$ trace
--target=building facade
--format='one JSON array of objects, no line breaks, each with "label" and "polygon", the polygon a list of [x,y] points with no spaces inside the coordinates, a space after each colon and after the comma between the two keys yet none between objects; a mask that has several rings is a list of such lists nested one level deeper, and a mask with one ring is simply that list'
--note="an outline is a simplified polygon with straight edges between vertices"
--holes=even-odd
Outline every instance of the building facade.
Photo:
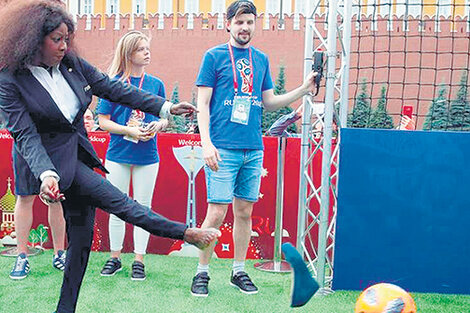
[{"label": "building facade", "polygon": [[[178,13],[183,14],[204,14],[202,15],[221,13],[225,12],[226,7],[234,0],[66,0],[67,4],[71,13],[80,15],[87,14],[102,15],[107,14],[109,15],[118,13],[123,15],[128,14],[155,14],[157,13],[169,15]],[[277,14],[281,13],[290,14],[296,12],[303,13],[305,9],[305,4],[306,0],[252,0],[257,7],[259,13],[264,13]]]},{"label": "building facade", "polygon": [[[100,16],[115,14],[127,15],[142,14],[146,15],[151,14],[194,14],[206,16],[209,14],[224,13],[227,6],[234,0],[65,0],[71,13],[81,15],[85,14],[102,15]],[[414,16],[425,15],[431,16],[438,15],[445,17],[458,16],[468,16],[469,6],[470,0],[361,0],[352,2],[355,4],[355,13],[360,13],[366,15],[388,15],[391,13],[398,16],[407,15]],[[257,7],[259,14],[289,14],[297,13],[305,15],[308,1],[314,0],[251,0]],[[322,13],[326,12],[324,6],[320,6],[318,12]],[[326,5],[328,1],[324,0],[322,2]]]}]

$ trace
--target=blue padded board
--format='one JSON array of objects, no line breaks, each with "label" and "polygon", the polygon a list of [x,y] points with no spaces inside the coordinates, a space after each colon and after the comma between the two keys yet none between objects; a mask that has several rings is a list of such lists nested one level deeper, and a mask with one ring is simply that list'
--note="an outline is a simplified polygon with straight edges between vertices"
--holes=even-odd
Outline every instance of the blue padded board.
[{"label": "blue padded board", "polygon": [[470,294],[470,133],[355,129],[342,129],[340,156],[337,225],[333,289],[358,290],[379,282],[388,282],[396,284],[407,290],[417,292],[457,293]]}]

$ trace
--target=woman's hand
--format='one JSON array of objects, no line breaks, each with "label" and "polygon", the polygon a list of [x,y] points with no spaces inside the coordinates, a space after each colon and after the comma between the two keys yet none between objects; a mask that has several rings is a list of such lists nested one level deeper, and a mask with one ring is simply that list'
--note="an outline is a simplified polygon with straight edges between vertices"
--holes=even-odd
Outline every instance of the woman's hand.
[{"label": "woman's hand", "polygon": [[404,130],[415,130],[416,128],[416,124],[414,118],[411,118],[405,115],[402,115],[400,119],[400,124],[397,128],[397,129]]},{"label": "woman's hand", "polygon": [[168,120],[166,119],[161,119],[158,121],[154,121],[148,124],[148,125],[146,128],[146,132],[149,134],[154,134],[161,131],[165,130],[168,125]]},{"label": "woman's hand", "polygon": [[147,136],[147,132],[146,132],[145,128],[136,126],[127,126],[126,129],[126,135],[141,141],[146,141],[149,139],[145,140]]},{"label": "woman's hand", "polygon": [[160,132],[164,130],[165,130],[168,125],[168,120],[166,119],[162,119],[160,120],[151,122],[144,130],[146,134],[144,138],[140,140],[145,142],[155,137],[156,133]]},{"label": "woman's hand", "polygon": [[177,104],[173,104],[170,109],[170,113],[173,115],[187,115],[195,113],[198,113],[198,111],[195,106],[187,102],[181,102]]},{"label": "woman's hand", "polygon": [[57,179],[53,176],[48,176],[44,178],[40,187],[40,192],[39,196],[42,201],[47,205],[57,202],[65,200],[65,198],[63,194],[59,192],[59,187]]}]

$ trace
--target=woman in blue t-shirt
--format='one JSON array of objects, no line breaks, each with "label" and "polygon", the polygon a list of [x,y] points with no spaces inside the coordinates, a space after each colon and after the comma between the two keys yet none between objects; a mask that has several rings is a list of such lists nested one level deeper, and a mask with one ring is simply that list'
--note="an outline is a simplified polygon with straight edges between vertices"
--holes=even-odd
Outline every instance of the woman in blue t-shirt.
[{"label": "woman in blue t-shirt", "polygon": [[[133,198],[140,203],[150,207],[159,167],[159,158],[157,148],[156,132],[165,128],[168,122],[152,115],[101,99],[97,107],[100,127],[112,134],[107,152],[105,165],[109,172],[107,179],[123,192],[128,194],[131,176],[133,189]],[[150,62],[150,52],[149,37],[138,31],[131,31],[122,37],[118,43],[112,63],[109,70],[109,76],[126,82],[140,89],[165,97],[164,83],[159,79],[144,72],[146,67]],[[109,224],[109,229],[111,256],[104,266],[101,272],[101,276],[112,276],[122,269],[120,257],[125,233],[125,222],[114,215],[110,215]],[[134,246],[135,260],[132,266],[131,280],[144,280],[146,276],[143,261],[149,238],[149,233],[134,225]]]}]

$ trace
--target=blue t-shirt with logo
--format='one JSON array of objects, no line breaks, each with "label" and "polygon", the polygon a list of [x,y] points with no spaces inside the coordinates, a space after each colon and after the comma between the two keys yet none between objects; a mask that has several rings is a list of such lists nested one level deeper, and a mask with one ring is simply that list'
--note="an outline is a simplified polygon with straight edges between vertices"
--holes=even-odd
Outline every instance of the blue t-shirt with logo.
[{"label": "blue t-shirt with logo", "polygon": [[213,91],[210,103],[210,122],[209,127],[211,140],[215,147],[229,149],[263,149],[261,125],[262,119],[262,92],[274,88],[270,72],[269,63],[267,55],[257,49],[252,47],[245,49],[233,47],[234,59],[238,85],[238,96],[248,96],[250,80],[249,49],[252,53],[253,71],[253,90],[250,110],[247,125],[231,122],[234,93],[233,69],[228,44],[223,44],[208,50],[204,55],[196,82],[197,86],[212,87]]},{"label": "blue t-shirt with logo", "polygon": [[[157,147],[157,136],[148,141],[135,143],[124,139],[124,136],[119,134],[110,134],[111,137],[106,156],[106,159],[114,162],[121,163],[139,165],[146,165],[159,162],[159,157]],[[126,125],[133,113],[132,109],[118,103],[114,103],[104,99],[100,99],[96,109],[96,114],[110,115],[111,120],[120,125]],[[165,89],[162,80],[149,74],[145,74],[141,89],[151,93],[165,98]],[[143,118],[143,123],[149,123],[153,121],[158,121],[159,117],[143,112],[138,112],[139,118]],[[141,77],[130,77],[130,83],[134,86],[139,87]],[[120,75],[114,78],[119,79]]]}]

